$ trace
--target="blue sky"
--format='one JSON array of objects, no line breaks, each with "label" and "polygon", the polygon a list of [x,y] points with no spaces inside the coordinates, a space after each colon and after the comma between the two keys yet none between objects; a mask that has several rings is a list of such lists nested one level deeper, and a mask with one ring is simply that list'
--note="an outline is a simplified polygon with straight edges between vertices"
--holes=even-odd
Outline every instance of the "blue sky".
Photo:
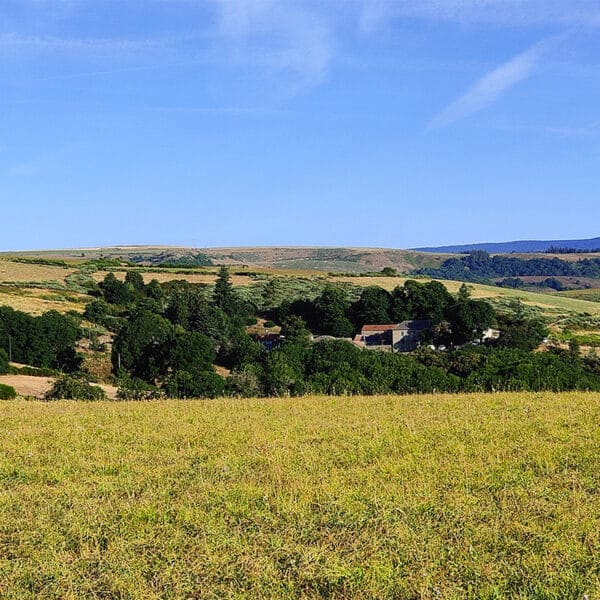
[{"label": "blue sky", "polygon": [[0,249],[52,248],[144,243],[207,246],[276,245],[337,245],[397,247],[519,239],[581,238],[597,236],[600,213],[600,0],[0,0],[0,205],[3,224]]}]

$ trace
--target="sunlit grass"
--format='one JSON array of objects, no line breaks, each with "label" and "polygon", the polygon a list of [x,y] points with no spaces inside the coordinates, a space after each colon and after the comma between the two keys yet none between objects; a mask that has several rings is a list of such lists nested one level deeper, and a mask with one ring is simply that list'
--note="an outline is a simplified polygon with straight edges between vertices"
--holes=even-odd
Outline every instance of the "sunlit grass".
[{"label": "sunlit grass", "polygon": [[6,402],[0,406],[0,597],[5,598],[542,598],[597,598],[600,593],[600,394],[571,393],[256,400],[176,401],[144,403]]}]

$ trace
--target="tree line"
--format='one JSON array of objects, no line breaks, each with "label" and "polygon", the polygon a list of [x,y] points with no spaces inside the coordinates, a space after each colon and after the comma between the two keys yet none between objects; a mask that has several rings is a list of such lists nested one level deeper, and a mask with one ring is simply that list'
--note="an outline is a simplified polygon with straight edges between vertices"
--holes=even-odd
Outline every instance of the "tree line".
[{"label": "tree line", "polygon": [[416,274],[425,275],[433,278],[488,283],[491,279],[505,277],[540,276],[554,277],[561,276],[574,276],[592,278],[600,278],[600,258],[587,258],[574,261],[566,261],[556,257],[550,258],[538,258],[524,259],[512,256],[500,255],[491,256],[488,252],[478,250],[461,257],[446,259],[439,268],[425,268],[415,271]]}]

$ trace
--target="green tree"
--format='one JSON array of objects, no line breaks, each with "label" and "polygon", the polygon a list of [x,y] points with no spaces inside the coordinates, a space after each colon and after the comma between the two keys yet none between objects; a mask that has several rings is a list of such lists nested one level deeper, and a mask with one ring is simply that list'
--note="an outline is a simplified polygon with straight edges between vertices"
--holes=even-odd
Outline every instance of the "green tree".
[{"label": "green tree", "polygon": [[194,332],[180,332],[170,341],[168,353],[169,366],[175,371],[181,370],[190,372],[210,370],[215,358],[215,354],[212,342],[208,337],[200,333]]},{"label": "green tree", "polygon": [[17,394],[15,389],[11,386],[0,384],[0,400],[11,400],[16,398]]},{"label": "green tree", "polygon": [[350,306],[346,294],[342,289],[329,285],[324,290],[320,296],[314,301],[316,328],[319,333],[336,337],[351,337],[355,329],[347,316]]},{"label": "green tree", "polygon": [[353,321],[358,328],[365,324],[383,324],[391,322],[390,311],[392,298],[390,293],[378,286],[372,286],[364,289],[361,294],[360,299],[352,305],[351,312]]},{"label": "green tree", "polygon": [[114,371],[118,372],[120,368],[152,384],[160,376],[166,374],[169,365],[168,344],[172,336],[173,326],[164,318],[151,312],[143,311],[133,315],[123,328],[119,331],[113,343],[112,362]]},{"label": "green tree", "polygon": [[245,364],[240,368],[233,371],[227,380],[227,391],[229,395],[236,397],[250,398],[254,397],[258,397],[262,395],[261,381],[262,377],[261,364],[252,363]]},{"label": "green tree", "polygon": [[538,319],[527,319],[521,309],[514,315],[503,315],[498,317],[498,326],[500,331],[500,335],[497,341],[497,345],[502,347],[511,348],[527,351],[531,351],[538,347],[548,333],[546,326]]},{"label": "green tree", "polygon": [[168,397],[184,399],[189,398],[215,398],[223,395],[225,388],[225,380],[213,371],[197,371],[193,372],[183,371],[176,371],[165,379],[163,389]]},{"label": "green tree", "polygon": [[474,340],[480,339],[485,331],[493,324],[495,317],[494,309],[486,302],[467,299],[459,299],[447,310],[447,319],[450,325],[451,337],[451,343],[454,345],[461,345]]},{"label": "green tree", "polygon": [[92,301],[85,305],[84,318],[94,323],[103,324],[109,314],[110,308],[106,301],[100,298]]},{"label": "green tree", "polygon": [[105,299],[108,303],[121,306],[125,306],[132,302],[135,296],[132,288],[123,282],[119,281],[112,272],[107,274],[103,281],[99,284]]},{"label": "green tree", "polygon": [[69,376],[62,376],[55,381],[52,387],[47,393],[45,397],[48,400],[74,399],[77,400],[102,400],[106,399],[106,394],[103,389],[97,386],[93,386],[89,382]]},{"label": "green tree", "polygon": [[172,323],[186,328],[189,326],[190,312],[190,303],[189,292],[187,288],[173,290],[170,296],[168,304],[164,314]]},{"label": "green tree", "polygon": [[214,304],[227,314],[231,314],[235,306],[235,297],[230,277],[229,269],[223,265],[219,271],[214,290],[213,297]]},{"label": "green tree", "polygon": [[164,300],[165,295],[160,283],[157,279],[152,279],[148,284],[145,289],[147,297],[152,299],[156,301],[161,305]]},{"label": "green tree", "polygon": [[280,299],[281,293],[281,286],[278,279],[270,278],[264,285],[262,290],[261,295],[262,304],[263,308],[271,308],[275,306]]},{"label": "green tree", "polygon": [[43,367],[53,368],[66,371],[77,371],[81,364],[81,357],[75,352],[75,345],[81,336],[81,330],[71,317],[63,315],[55,311],[50,311],[34,319],[30,343],[28,348],[29,356],[28,364]]},{"label": "green tree", "polygon": [[311,334],[306,325],[305,321],[300,317],[296,315],[290,315],[281,323],[281,335],[285,338],[285,342],[288,343],[300,344],[304,346],[308,344],[310,341]]},{"label": "green tree", "polygon": [[442,322],[446,312],[454,300],[443,284],[434,281],[423,284],[413,280],[407,280],[403,285],[395,288],[392,294],[390,313],[393,321],[398,322],[409,319],[429,319],[434,325]]},{"label": "green tree", "polygon": [[125,284],[130,286],[133,290],[139,294],[143,294],[145,287],[143,276],[140,272],[136,271],[127,271],[125,278]]},{"label": "green tree", "polygon": [[290,362],[285,353],[278,350],[274,350],[268,354],[262,376],[262,384],[263,392],[268,396],[280,396],[299,395],[304,389],[304,380],[303,373],[299,372]]}]

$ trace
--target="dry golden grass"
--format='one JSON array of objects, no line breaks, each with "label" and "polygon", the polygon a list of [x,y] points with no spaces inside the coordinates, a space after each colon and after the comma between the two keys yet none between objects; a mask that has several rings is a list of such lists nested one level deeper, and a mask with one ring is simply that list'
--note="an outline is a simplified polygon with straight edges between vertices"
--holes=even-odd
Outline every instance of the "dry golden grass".
[{"label": "dry golden grass", "polygon": [[85,306],[84,295],[69,293],[69,297],[80,298],[81,302],[64,301],[61,294],[50,290],[27,288],[4,288],[0,286],[0,306],[8,306],[16,310],[22,311],[34,315],[39,315],[51,310],[55,310],[59,312],[64,313],[74,310],[83,312]]},{"label": "dry golden grass", "polygon": [[37,282],[54,282],[64,283],[67,276],[75,272],[73,269],[64,268],[59,266],[52,266],[13,262],[0,259],[0,283]]},{"label": "dry golden grass", "polygon": [[600,394],[572,393],[257,400],[167,401],[144,403],[4,402],[0,416],[0,596],[7,599],[144,598],[382,598],[431,599],[496,598],[593,599],[600,595]]}]

